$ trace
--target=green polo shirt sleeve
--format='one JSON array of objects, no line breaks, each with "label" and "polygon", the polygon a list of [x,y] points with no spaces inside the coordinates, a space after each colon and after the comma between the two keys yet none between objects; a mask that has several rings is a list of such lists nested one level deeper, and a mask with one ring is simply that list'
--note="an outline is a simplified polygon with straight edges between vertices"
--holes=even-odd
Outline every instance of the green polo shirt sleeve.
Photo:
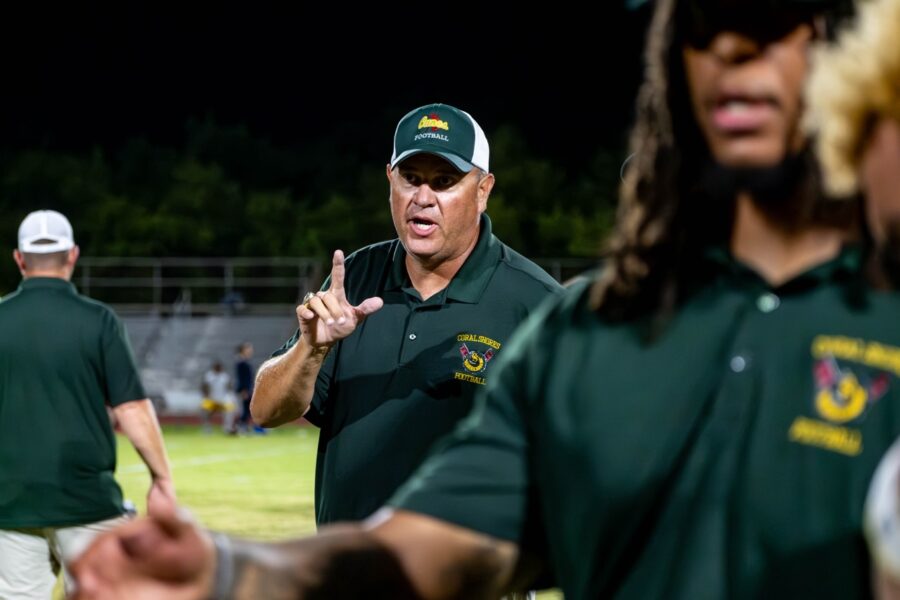
[{"label": "green polo shirt sleeve", "polygon": [[539,338],[548,311],[559,302],[556,296],[546,302],[521,327],[514,336],[493,377],[479,396],[471,413],[448,438],[437,446],[431,456],[388,502],[390,506],[423,514],[498,538],[522,544],[525,540],[538,539],[533,532],[541,530],[529,463],[529,390],[537,389],[536,378],[541,376],[540,365],[533,364],[543,338]]},{"label": "green polo shirt sleeve", "polygon": [[101,355],[107,376],[105,380],[106,390],[106,396],[111,406],[117,406],[126,402],[146,398],[146,394],[142,385],[124,325],[121,321],[111,310],[107,309],[102,316]]},{"label": "green polo shirt sleeve", "polygon": [[[337,353],[334,347],[326,357],[318,373],[312,400],[304,418],[316,427],[321,427],[326,405],[326,400],[336,364],[335,357]],[[272,358],[283,355],[299,341],[300,333],[299,328],[288,341],[271,355]],[[324,285],[322,289],[327,289]]]}]

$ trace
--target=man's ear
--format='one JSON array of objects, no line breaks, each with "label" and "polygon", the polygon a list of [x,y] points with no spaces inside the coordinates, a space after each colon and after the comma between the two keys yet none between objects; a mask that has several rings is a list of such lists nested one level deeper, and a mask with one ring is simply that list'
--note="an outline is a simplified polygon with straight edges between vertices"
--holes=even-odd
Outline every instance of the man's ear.
[{"label": "man's ear", "polygon": [[491,173],[487,173],[478,181],[477,188],[477,196],[479,207],[479,212],[486,210],[488,200],[493,187],[495,183],[495,176]]},{"label": "man's ear", "polygon": [[24,275],[27,267],[26,266],[24,256],[18,249],[13,249],[13,258],[21,274]]},{"label": "man's ear", "polygon": [[71,278],[71,277],[74,272],[75,266],[80,255],[80,250],[79,246],[75,245],[68,251],[65,264],[66,276],[67,278]]}]

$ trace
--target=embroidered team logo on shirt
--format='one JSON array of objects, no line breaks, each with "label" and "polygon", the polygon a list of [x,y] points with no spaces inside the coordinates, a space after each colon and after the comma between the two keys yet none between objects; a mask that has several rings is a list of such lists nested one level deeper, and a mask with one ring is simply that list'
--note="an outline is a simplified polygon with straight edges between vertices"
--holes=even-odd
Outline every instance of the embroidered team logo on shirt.
[{"label": "embroidered team logo on shirt", "polygon": [[857,376],[850,367],[841,368],[836,359],[832,355],[815,362],[814,377],[816,385],[815,408],[819,415],[830,422],[843,423],[857,419],[864,413],[869,404],[878,400],[887,391],[889,379],[887,373],[879,372],[873,377]]},{"label": "embroidered team logo on shirt", "polygon": [[802,444],[814,446],[852,456],[857,455],[862,451],[862,432],[858,429],[845,426],[862,419],[871,406],[887,393],[890,383],[889,370],[900,376],[900,349],[874,342],[837,336],[817,336],[812,345],[814,393],[813,406],[817,418],[798,416],[791,425],[788,439]]},{"label": "embroidered team logo on shirt", "polygon": [[461,342],[459,349],[461,360],[461,367],[454,374],[454,379],[484,385],[486,381],[482,375],[487,368],[488,364],[495,356],[502,344],[484,335],[464,333],[457,336],[457,342]]},{"label": "embroidered team logo on shirt", "polygon": [[475,373],[483,371],[494,355],[493,350],[486,351],[483,355],[474,351],[470,351],[465,342],[460,348],[460,353],[463,358],[463,364],[464,368],[471,372]]}]

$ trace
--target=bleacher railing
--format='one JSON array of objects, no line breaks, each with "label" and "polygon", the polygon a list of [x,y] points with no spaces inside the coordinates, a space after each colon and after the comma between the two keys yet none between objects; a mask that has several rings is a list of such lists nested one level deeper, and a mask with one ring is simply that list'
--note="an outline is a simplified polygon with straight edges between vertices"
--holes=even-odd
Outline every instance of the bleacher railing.
[{"label": "bleacher railing", "polygon": [[[318,289],[327,274],[331,262],[324,259],[308,257],[223,257],[201,258],[171,257],[162,258],[142,257],[81,257],[73,280],[83,293],[112,305],[121,313],[130,314],[189,315],[221,314],[282,314],[293,309],[307,291]],[[565,282],[578,274],[596,266],[595,259],[577,258],[544,258],[534,260],[558,281]]]},{"label": "bleacher railing", "polygon": [[318,288],[324,278],[322,259],[306,257],[223,257],[201,258],[170,257],[164,258],[140,257],[81,257],[73,279],[83,293],[112,305],[120,312],[139,314],[280,314],[293,308],[307,291]]}]

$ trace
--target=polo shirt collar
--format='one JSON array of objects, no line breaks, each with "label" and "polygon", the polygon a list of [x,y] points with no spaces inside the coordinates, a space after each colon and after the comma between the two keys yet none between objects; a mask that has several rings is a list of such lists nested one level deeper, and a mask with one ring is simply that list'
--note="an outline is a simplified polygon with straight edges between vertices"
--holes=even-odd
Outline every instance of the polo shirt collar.
[{"label": "polo shirt collar", "polygon": [[[837,256],[813,267],[777,287],[784,290],[803,289],[831,281],[840,281],[855,278],[861,274],[864,266],[864,248],[858,244],[845,244]],[[704,258],[713,271],[744,287],[771,287],[759,274],[736,259],[726,247],[716,246],[707,250]]]},{"label": "polo shirt collar", "polygon": [[[482,213],[480,219],[479,238],[471,253],[445,290],[437,295],[449,300],[467,303],[478,303],[492,276],[501,255],[501,244],[493,234],[491,222],[486,213]],[[405,264],[406,253],[402,244],[398,240],[392,256],[392,265],[385,284],[385,290],[412,288]]]},{"label": "polo shirt collar", "polygon": [[47,289],[52,289],[74,293],[76,292],[75,286],[70,282],[60,278],[52,277],[31,277],[22,280],[18,290]]}]

